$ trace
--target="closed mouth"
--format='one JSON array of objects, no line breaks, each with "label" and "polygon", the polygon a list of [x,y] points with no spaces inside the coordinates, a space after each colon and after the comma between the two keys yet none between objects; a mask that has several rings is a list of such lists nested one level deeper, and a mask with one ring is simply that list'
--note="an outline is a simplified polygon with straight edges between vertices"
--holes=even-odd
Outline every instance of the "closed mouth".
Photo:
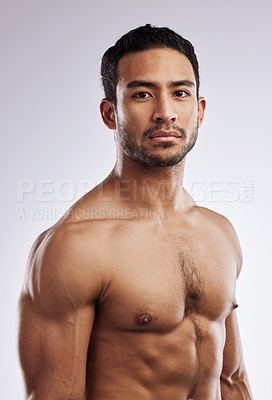
[{"label": "closed mouth", "polygon": [[181,136],[181,134],[175,131],[168,131],[160,130],[151,134],[149,137],[151,139],[159,137],[173,137],[180,138]]}]

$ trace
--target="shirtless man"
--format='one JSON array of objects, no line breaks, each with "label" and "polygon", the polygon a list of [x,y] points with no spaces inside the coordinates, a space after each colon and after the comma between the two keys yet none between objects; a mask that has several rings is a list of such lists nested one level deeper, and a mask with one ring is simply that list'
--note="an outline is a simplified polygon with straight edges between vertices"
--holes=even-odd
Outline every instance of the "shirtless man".
[{"label": "shirtless man", "polygon": [[111,173],[103,182],[80,199],[59,222],[38,237],[31,251],[27,273],[20,301],[21,316],[19,342],[20,357],[25,379],[27,399],[36,400],[246,400],[252,399],[243,360],[236,315],[235,285],[241,269],[242,257],[238,239],[230,222],[221,215],[197,205],[182,186],[186,155],[195,144],[198,128],[202,123],[206,100],[198,95],[199,84],[198,63],[191,43],[167,28],[157,28],[147,25],[136,29],[125,35],[104,54],[101,68],[106,97],[101,102],[101,115],[106,126],[114,131],[117,150],[117,161]]}]

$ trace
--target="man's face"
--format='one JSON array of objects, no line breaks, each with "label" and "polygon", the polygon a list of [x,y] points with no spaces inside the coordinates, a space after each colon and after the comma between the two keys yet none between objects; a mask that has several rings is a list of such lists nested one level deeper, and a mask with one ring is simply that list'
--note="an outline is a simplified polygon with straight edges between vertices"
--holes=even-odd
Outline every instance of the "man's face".
[{"label": "man's face", "polygon": [[175,165],[181,161],[196,143],[198,127],[202,120],[205,104],[205,99],[197,99],[196,92],[196,82],[193,69],[187,57],[178,51],[166,48],[158,48],[127,54],[120,59],[118,66],[118,81],[116,90],[117,102],[115,109],[116,133],[117,144],[128,157],[147,166],[158,166],[162,167]]}]

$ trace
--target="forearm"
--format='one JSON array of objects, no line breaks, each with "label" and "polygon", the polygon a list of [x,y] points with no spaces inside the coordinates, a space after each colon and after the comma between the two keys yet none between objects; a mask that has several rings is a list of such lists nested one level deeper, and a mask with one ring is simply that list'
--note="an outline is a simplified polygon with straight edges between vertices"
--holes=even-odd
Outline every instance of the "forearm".
[{"label": "forearm", "polygon": [[222,400],[253,400],[253,398],[250,389],[248,380],[246,375],[243,379],[238,380],[234,380],[230,378],[226,377],[222,375],[220,380]]}]

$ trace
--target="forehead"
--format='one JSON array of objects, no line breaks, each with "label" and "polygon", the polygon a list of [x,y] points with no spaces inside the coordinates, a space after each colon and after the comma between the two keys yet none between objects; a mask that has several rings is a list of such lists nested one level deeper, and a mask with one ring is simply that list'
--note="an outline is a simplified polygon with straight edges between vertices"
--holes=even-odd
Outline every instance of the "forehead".
[{"label": "forehead", "polygon": [[178,80],[190,80],[195,82],[195,77],[193,68],[187,57],[182,53],[176,50],[167,48],[154,48],[152,49],[125,54],[119,61],[118,66],[118,81],[117,85],[121,86],[132,80],[149,80],[161,83]]}]

